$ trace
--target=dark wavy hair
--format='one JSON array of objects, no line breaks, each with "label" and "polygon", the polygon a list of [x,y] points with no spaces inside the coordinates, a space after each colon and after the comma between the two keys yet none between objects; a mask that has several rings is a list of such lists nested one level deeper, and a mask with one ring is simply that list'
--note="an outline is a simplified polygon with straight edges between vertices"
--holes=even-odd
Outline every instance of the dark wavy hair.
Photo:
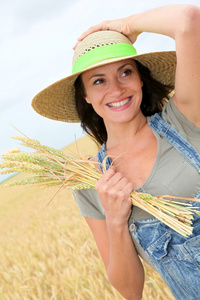
[{"label": "dark wavy hair", "polygon": [[[170,85],[166,85],[161,83],[153,78],[149,69],[137,61],[135,61],[138,72],[143,83],[142,91],[143,95],[141,106],[141,110],[145,117],[150,116],[158,112],[161,112],[164,105],[169,98],[169,94],[174,90],[174,86]],[[101,145],[107,141],[107,132],[104,123],[103,119],[95,112],[91,104],[88,104],[85,100],[86,95],[84,85],[82,79],[80,75],[75,82],[75,99],[76,109],[79,117],[81,121],[81,126],[85,132],[91,136],[95,141]]]}]

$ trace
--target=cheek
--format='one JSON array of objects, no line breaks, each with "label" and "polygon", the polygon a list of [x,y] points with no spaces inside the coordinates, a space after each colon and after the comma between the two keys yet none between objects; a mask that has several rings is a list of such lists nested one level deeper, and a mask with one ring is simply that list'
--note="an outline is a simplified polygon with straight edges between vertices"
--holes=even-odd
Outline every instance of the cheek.
[{"label": "cheek", "polygon": [[91,89],[92,88],[89,88],[86,84],[85,89],[85,98],[84,96],[85,101],[89,104],[92,104],[93,101],[91,100],[94,99],[94,95],[92,94],[94,94]]},{"label": "cheek", "polygon": [[88,103],[94,105],[92,106],[96,106],[101,103],[104,97],[104,94],[102,92],[95,90],[95,91],[90,89],[88,92],[86,89],[87,93],[85,97],[85,101]]}]

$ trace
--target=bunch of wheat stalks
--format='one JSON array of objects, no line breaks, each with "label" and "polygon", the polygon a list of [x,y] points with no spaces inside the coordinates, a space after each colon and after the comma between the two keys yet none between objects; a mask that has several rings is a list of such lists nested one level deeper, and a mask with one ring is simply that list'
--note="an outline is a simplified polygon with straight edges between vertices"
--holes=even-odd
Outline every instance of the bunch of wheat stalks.
[{"label": "bunch of wheat stalks", "polygon": [[[38,150],[32,153],[22,151],[18,148],[13,148],[2,154],[2,163],[0,164],[1,174],[18,172],[23,173],[33,173],[36,175],[29,177],[25,177],[24,179],[12,181],[6,186],[21,185],[44,186],[60,186],[59,190],[64,187],[75,190],[82,189],[94,189],[97,181],[102,175],[102,174],[95,165],[95,163],[79,155],[79,157],[72,157],[65,155],[62,151],[42,145],[36,140],[31,139],[27,137],[21,137],[17,136],[12,138],[19,140],[22,145],[36,150]],[[198,210],[186,203],[184,203],[174,200],[179,197],[165,196],[158,196],[154,197],[149,194],[138,193],[134,191],[131,194],[132,203],[142,209],[148,212],[173,229],[184,236],[189,236],[193,231],[192,222],[194,213],[198,213]],[[105,159],[102,164],[103,171],[105,169]],[[200,200],[184,198],[184,199],[196,201],[200,202]]]}]

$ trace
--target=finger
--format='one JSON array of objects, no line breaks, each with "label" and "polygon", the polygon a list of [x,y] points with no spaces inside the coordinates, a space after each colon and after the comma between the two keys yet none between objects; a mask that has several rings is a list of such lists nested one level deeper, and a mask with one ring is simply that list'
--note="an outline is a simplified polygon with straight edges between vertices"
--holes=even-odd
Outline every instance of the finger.
[{"label": "finger", "polygon": [[130,196],[131,193],[134,189],[134,185],[130,182],[129,181],[127,185],[126,185],[124,189],[125,189]]},{"label": "finger", "polygon": [[73,50],[75,50],[77,46],[80,41],[78,39],[73,47]]},{"label": "finger", "polygon": [[124,188],[119,192],[122,192],[124,195],[124,199],[125,199],[131,204],[132,204],[131,193],[134,189],[134,187],[132,183],[130,181],[129,183],[124,186]]},{"label": "finger", "polygon": [[112,178],[110,181],[112,181],[111,184],[115,189],[116,190],[120,190],[118,191],[125,189],[125,187],[126,187],[128,183],[128,179],[125,177],[123,177],[121,173],[116,173]]},{"label": "finger", "polygon": [[115,174],[115,167],[113,166],[109,168],[101,177],[96,183],[95,188],[98,192],[99,189],[99,191],[103,188],[105,189],[106,188],[110,189],[113,185],[111,180],[112,178]]},{"label": "finger", "polygon": [[107,181],[108,181],[114,176],[116,172],[115,171],[115,167],[113,166],[111,167],[106,171],[105,172],[98,181],[102,182]]},{"label": "finger", "polygon": [[87,36],[92,33],[96,32],[97,31],[105,30],[109,29],[107,27],[107,23],[110,21],[104,21],[100,23],[93,26],[92,26],[86,30],[86,31],[82,33],[78,39],[79,41],[84,39]]},{"label": "finger", "polygon": [[85,38],[90,34],[95,32],[97,31],[106,30],[110,29],[107,26],[108,21],[104,21],[100,23],[89,28],[79,36],[76,43],[73,48],[75,50],[80,41],[81,41]]},{"label": "finger", "polygon": [[122,190],[127,184],[128,183],[128,179],[126,177],[122,177],[124,176],[119,172],[115,173],[114,173],[112,177],[110,177],[110,179],[106,181],[108,187],[113,188],[115,188],[116,192],[118,190]]}]

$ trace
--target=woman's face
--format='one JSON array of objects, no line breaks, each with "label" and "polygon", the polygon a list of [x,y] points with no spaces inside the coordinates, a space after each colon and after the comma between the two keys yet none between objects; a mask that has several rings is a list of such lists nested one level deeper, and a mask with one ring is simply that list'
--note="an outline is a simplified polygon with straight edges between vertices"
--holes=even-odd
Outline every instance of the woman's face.
[{"label": "woman's face", "polygon": [[142,99],[142,86],[143,84],[141,80],[135,64],[134,60],[130,59],[112,63],[104,66],[101,66],[85,72],[82,74],[82,78],[85,89],[86,95],[85,100],[92,105],[97,114],[101,116],[104,120],[106,126],[106,122],[113,122],[122,123],[131,121],[138,113],[141,113],[140,107]]}]

